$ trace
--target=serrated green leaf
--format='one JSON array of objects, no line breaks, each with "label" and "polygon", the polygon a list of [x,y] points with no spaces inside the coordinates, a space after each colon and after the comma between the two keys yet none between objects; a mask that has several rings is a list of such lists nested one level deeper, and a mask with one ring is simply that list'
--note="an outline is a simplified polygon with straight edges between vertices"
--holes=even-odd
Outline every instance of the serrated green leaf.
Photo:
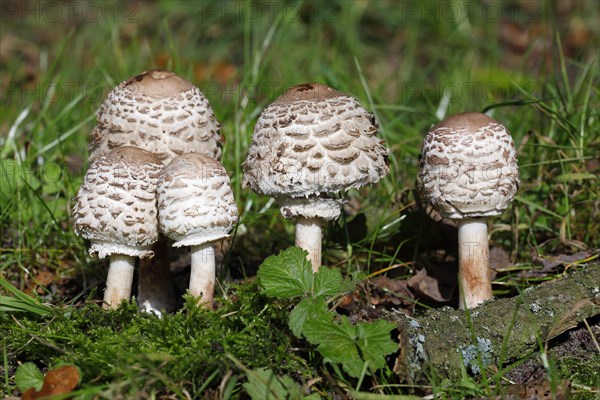
[{"label": "serrated green leaf", "polygon": [[395,328],[395,324],[387,321],[380,320],[369,323],[361,323],[357,324],[359,340],[359,347],[361,348],[364,360],[369,361],[370,365],[373,369],[378,369],[382,368],[386,365],[385,356],[393,353],[398,350],[398,345],[390,337],[391,330]]},{"label": "serrated green leaf", "polygon": [[312,292],[312,297],[317,298],[329,296],[334,296],[342,293],[343,283],[343,279],[340,270],[321,267],[314,277],[314,286]]},{"label": "serrated green leaf", "polygon": [[43,385],[44,380],[44,376],[37,366],[33,362],[28,362],[19,366],[16,371],[15,376],[15,382],[19,390],[23,392],[33,387],[38,391],[40,391]]},{"label": "serrated green leaf", "polygon": [[307,319],[315,320],[320,319],[330,321],[332,320],[332,315],[328,311],[325,301],[321,300],[308,299],[304,299],[298,303],[291,312],[289,316],[288,326],[295,336],[299,338],[301,337],[304,324]]},{"label": "serrated green leaf", "polygon": [[339,324],[324,319],[306,320],[304,324],[303,333],[309,342],[318,345],[317,349],[328,362],[341,364],[345,371],[353,377],[360,377],[366,361],[370,362],[367,374],[370,375],[370,371],[385,367],[385,356],[397,350],[397,345],[390,339],[390,331],[394,328],[394,324],[384,321],[378,321],[371,323],[360,323],[356,325],[352,325],[347,317],[343,316]]},{"label": "serrated green leaf", "polygon": [[288,376],[278,377],[269,369],[260,369],[247,372],[248,382],[243,385],[249,396],[254,400],[267,400],[272,399],[276,400],[299,399],[303,398],[300,386]]},{"label": "serrated green leaf", "polygon": [[260,266],[257,274],[260,286],[263,293],[269,296],[283,299],[301,296],[310,293],[313,283],[313,272],[310,263],[307,259],[307,252],[297,247],[290,247],[277,255],[273,255],[267,258]]}]

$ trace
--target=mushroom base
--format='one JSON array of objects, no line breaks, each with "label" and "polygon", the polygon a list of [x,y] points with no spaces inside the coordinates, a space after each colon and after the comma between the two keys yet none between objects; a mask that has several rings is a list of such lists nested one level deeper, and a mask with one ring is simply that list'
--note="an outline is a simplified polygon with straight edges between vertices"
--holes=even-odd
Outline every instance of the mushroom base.
[{"label": "mushroom base", "polygon": [[492,298],[492,286],[490,277],[488,235],[486,218],[480,219],[467,219],[459,220],[458,236],[459,244],[459,272],[460,306],[463,310],[473,308],[483,302]]},{"label": "mushroom base", "polygon": [[134,272],[135,258],[130,256],[118,254],[113,254],[110,259],[110,265],[106,282],[106,287],[104,295],[103,307],[107,309],[113,309],[118,307],[123,300],[130,300]]},{"label": "mushroom base", "polygon": [[191,271],[189,287],[189,293],[193,296],[199,298],[199,304],[205,304],[207,308],[212,308],[212,302],[214,295],[214,289],[216,277],[215,258],[215,253],[213,243],[205,243],[203,244],[191,247]]}]

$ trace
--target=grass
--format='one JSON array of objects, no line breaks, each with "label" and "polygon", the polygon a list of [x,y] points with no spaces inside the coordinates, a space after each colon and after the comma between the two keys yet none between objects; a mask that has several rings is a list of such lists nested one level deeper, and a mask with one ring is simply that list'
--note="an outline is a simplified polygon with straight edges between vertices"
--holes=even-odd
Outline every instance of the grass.
[{"label": "grass", "polygon": [[[381,133],[391,151],[391,175],[375,186],[347,194],[355,211],[330,224],[324,247],[324,261],[350,275],[358,271],[368,274],[396,266],[387,275],[398,278],[414,275],[415,266],[428,264],[433,251],[445,248],[447,232],[430,222],[415,205],[414,191],[417,161],[424,132],[443,116],[468,110],[487,111],[509,128],[517,145],[522,186],[511,208],[491,222],[491,243],[508,251],[513,267],[496,278],[497,295],[509,295],[539,280],[524,273],[540,269],[530,254],[545,256],[590,251],[588,262],[597,256],[600,242],[598,55],[599,13],[593,1],[573,2],[570,12],[558,11],[552,2],[470,4],[458,2],[380,2],[198,2],[82,3],[56,17],[41,5],[28,14],[13,2],[2,3],[0,78],[2,82],[0,132],[0,273],[20,290],[26,291],[42,271],[53,273],[53,284],[39,295],[41,301],[57,305],[50,319],[1,311],[5,380],[9,388],[17,364],[31,359],[43,367],[71,361],[83,370],[84,388],[98,388],[97,396],[169,394],[185,398],[184,388],[198,398],[215,392],[222,382],[238,397],[244,376],[229,358],[202,353],[215,335],[231,341],[231,354],[250,368],[267,367],[305,383],[313,377],[335,375],[314,386],[328,394],[343,377],[325,365],[314,352],[296,349],[307,344],[292,342],[278,306],[249,295],[255,284],[243,281],[239,287],[224,286],[224,306],[213,315],[194,310],[158,320],[136,313],[134,305],[106,314],[94,304],[105,278],[106,263],[88,258],[85,242],[73,233],[69,211],[87,165],[87,144],[97,108],[108,91],[119,82],[149,68],[167,68],[194,82],[208,96],[227,138],[222,162],[230,173],[242,218],[228,260],[234,277],[252,277],[262,259],[292,244],[293,224],[282,219],[271,200],[241,188],[241,168],[255,122],[263,108],[292,83],[322,81],[356,97],[380,121]],[[468,394],[491,395],[482,379],[470,378],[457,390],[432,377],[433,391],[452,398]],[[240,290],[249,299],[248,312],[264,312],[254,321],[231,299]],[[560,379],[586,375],[566,361],[555,370]],[[393,375],[380,376],[381,393],[395,393]],[[257,350],[254,358],[237,340],[248,339]],[[280,347],[269,350],[269,335],[275,335]],[[187,347],[182,340],[191,334],[197,344]],[[562,268],[543,275],[549,280],[563,272]],[[260,324],[251,336],[241,328]],[[197,351],[206,369],[193,363]],[[211,378],[209,385],[200,391],[199,382]],[[124,354],[114,355],[115,348],[128,348]],[[363,382],[363,391],[376,382]],[[222,317],[237,310],[238,316]]]}]

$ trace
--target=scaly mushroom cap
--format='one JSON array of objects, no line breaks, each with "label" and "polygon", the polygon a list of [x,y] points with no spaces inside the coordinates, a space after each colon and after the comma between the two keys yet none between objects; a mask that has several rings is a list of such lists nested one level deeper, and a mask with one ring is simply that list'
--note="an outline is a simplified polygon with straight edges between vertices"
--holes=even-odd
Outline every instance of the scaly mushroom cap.
[{"label": "scaly mushroom cap", "polygon": [[156,196],[156,185],[163,166],[159,159],[153,154],[138,148],[126,146],[118,148],[99,158],[91,164],[77,195],[73,211],[75,230],[77,234],[91,241],[89,252],[93,257],[96,253],[100,259],[115,253],[137,257],[152,257],[153,253],[150,249],[158,236],[158,226]]},{"label": "scaly mushroom cap", "polygon": [[238,213],[227,172],[219,162],[207,156],[195,153],[189,153],[175,158],[164,170],[160,177],[157,190],[159,210],[159,223],[161,231],[175,241],[174,246],[192,246],[212,242],[227,237],[238,218]]},{"label": "scaly mushroom cap", "polygon": [[498,215],[508,207],[518,188],[519,181],[516,150],[511,136],[504,126],[486,115],[477,113],[462,113],[450,117],[431,128],[424,141],[420,159],[419,180],[420,190],[434,208],[446,217],[456,219]]},{"label": "scaly mushroom cap", "polygon": [[161,70],[150,70],[123,82],[110,92],[97,113],[97,125],[93,131],[90,146],[90,160],[93,160],[114,148],[128,145],[139,147],[156,154],[164,164],[168,164],[175,156],[190,152],[197,152],[219,159],[221,155],[221,143],[220,126],[207,99],[201,91],[190,82],[170,72]]},{"label": "scaly mushroom cap", "polygon": [[266,108],[257,121],[247,158],[243,165],[244,172],[243,185],[259,193],[276,197],[282,206],[282,213],[287,217],[302,215],[307,217],[314,216],[330,219],[339,216],[339,204],[335,213],[331,214],[331,199],[327,199],[304,211],[295,210],[314,202],[313,198],[373,183],[388,174],[387,158],[388,152],[382,140],[377,136],[378,126],[372,114],[368,112],[353,98],[318,82],[293,86]]}]

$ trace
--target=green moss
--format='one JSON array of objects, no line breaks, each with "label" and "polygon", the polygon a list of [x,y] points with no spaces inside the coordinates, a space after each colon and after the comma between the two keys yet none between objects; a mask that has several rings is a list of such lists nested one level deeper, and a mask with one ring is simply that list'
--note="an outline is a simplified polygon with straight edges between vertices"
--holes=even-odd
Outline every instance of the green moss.
[{"label": "green moss", "polygon": [[596,353],[587,358],[575,357],[562,357],[557,360],[557,367],[560,378],[569,380],[573,386],[573,399],[588,399],[594,396],[590,391],[584,388],[591,388],[597,390],[600,388],[600,354]]},{"label": "green moss", "polygon": [[125,394],[133,392],[178,392],[184,388],[199,397],[198,389],[214,372],[216,377],[209,386],[218,387],[224,374],[235,366],[225,355],[230,354],[250,368],[269,367],[279,375],[314,376],[315,372],[292,349],[292,337],[287,328],[287,310],[284,306],[271,303],[261,296],[255,282],[234,286],[228,290],[228,299],[214,312],[197,308],[189,298],[183,311],[173,315],[166,315],[160,319],[151,314],[139,312],[135,304],[125,304],[115,311],[106,311],[92,303],[83,304],[80,308],[56,309],[49,317],[42,319],[18,315],[16,321],[7,315],[0,316],[0,336],[8,338],[5,342],[11,369],[15,368],[17,362],[32,361],[44,368],[62,362],[73,363],[81,369],[83,386],[110,383],[113,389]]}]

